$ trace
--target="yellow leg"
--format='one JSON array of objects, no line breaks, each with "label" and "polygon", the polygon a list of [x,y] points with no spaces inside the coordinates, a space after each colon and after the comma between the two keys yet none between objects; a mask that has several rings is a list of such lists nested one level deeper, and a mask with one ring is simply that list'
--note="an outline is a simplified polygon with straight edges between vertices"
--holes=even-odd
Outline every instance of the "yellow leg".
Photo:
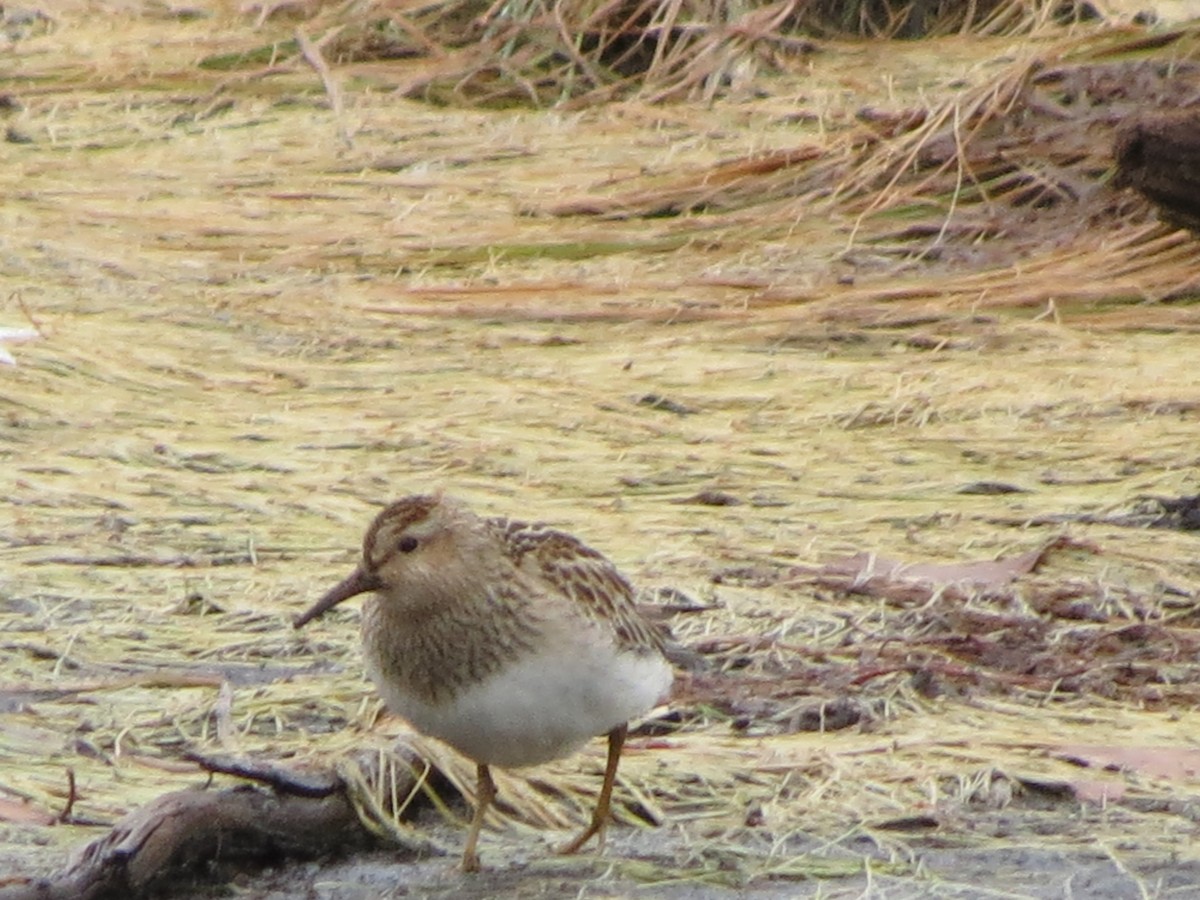
[{"label": "yellow leg", "polygon": [[476,872],[480,870],[480,863],[477,851],[477,844],[486,811],[496,796],[496,789],[487,764],[477,764],[477,794],[475,811],[469,830],[462,858],[462,868],[464,872]]},{"label": "yellow leg", "polygon": [[558,852],[565,855],[575,853],[594,836],[599,836],[598,845],[603,848],[606,827],[609,819],[611,797],[621,753],[627,735],[628,727],[626,723],[608,733],[608,753],[603,784],[599,795],[591,822],[581,834],[569,843],[561,848]]}]

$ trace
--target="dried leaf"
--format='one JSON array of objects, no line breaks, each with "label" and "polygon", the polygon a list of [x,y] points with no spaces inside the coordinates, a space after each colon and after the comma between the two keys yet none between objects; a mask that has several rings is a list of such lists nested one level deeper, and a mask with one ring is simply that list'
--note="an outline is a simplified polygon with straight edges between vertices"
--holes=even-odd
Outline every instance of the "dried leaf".
[{"label": "dried leaf", "polygon": [[15,824],[49,826],[54,824],[57,820],[57,816],[39,808],[29,802],[0,797],[0,822],[6,822]]},{"label": "dried leaf", "polygon": [[1163,746],[1069,745],[1063,745],[1051,754],[1056,757],[1086,767],[1114,771],[1133,772],[1147,776],[1177,780],[1189,780],[1200,779],[1200,748]]}]

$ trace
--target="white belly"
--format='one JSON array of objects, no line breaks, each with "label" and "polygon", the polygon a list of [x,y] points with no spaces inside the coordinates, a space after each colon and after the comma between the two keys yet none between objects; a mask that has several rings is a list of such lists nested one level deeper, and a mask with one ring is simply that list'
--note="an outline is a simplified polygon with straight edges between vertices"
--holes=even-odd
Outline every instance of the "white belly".
[{"label": "white belly", "polygon": [[444,741],[475,762],[504,767],[519,767],[539,764],[572,753],[593,736],[601,735],[646,712],[667,695],[673,677],[667,662],[656,654],[614,653],[611,647],[569,646],[528,656],[495,674],[479,685],[464,689],[443,705],[432,705],[396,688],[369,671],[388,708],[409,720],[415,729]]}]

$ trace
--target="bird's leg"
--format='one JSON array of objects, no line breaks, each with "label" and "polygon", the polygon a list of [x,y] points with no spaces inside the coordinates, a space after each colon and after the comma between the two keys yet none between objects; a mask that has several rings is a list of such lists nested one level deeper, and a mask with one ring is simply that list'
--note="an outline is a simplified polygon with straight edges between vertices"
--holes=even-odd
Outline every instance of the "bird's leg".
[{"label": "bird's leg", "polygon": [[477,851],[477,844],[486,811],[495,798],[496,790],[488,765],[477,763],[477,791],[475,812],[469,829],[462,860],[462,868],[464,872],[476,872],[480,870],[480,863]]},{"label": "bird's leg", "polygon": [[608,753],[603,784],[599,794],[591,822],[581,834],[557,852],[564,855],[575,853],[594,836],[599,836],[599,847],[603,847],[606,827],[609,819],[611,797],[621,753],[628,731],[628,724],[623,724],[608,733]]}]

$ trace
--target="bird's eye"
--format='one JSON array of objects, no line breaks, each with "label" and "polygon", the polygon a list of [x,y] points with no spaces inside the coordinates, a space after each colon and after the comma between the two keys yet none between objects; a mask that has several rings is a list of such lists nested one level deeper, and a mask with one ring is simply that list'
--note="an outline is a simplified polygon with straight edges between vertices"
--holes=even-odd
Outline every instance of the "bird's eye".
[{"label": "bird's eye", "polygon": [[409,553],[415,550],[418,545],[418,539],[410,535],[409,535],[401,538],[398,543],[397,547],[400,552],[405,553]]}]

